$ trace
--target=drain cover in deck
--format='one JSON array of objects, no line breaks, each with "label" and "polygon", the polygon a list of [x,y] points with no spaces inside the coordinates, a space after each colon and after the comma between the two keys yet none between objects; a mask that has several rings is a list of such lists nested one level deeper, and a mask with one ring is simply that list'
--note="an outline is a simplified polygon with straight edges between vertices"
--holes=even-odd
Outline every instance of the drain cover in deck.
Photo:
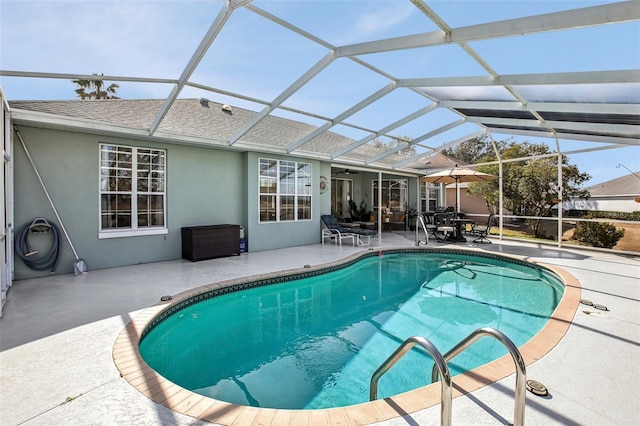
[{"label": "drain cover in deck", "polygon": [[548,392],[547,388],[541,383],[537,381],[533,380],[528,380],[526,383],[526,388],[531,392],[536,395],[541,396],[545,396],[549,393]]}]

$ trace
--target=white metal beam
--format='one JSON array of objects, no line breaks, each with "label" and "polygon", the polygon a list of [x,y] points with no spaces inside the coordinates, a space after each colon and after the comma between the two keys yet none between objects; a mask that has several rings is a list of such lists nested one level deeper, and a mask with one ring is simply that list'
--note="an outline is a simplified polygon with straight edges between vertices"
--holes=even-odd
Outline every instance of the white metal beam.
[{"label": "white metal beam", "polygon": [[478,131],[466,136],[464,136],[453,141],[444,144],[435,149],[434,152],[442,152],[443,150],[451,148],[465,141],[474,137],[478,137],[486,133],[486,130],[482,129],[483,130]]},{"label": "white metal beam", "polygon": [[[201,84],[190,82],[186,85],[215,93],[216,93],[262,105],[269,106],[270,102],[264,100],[247,96]],[[279,105],[278,109],[317,119],[324,121],[331,121],[333,118],[303,110],[283,105]],[[375,130],[370,128],[365,127],[351,123],[345,122],[340,123],[344,126],[363,131],[364,132],[375,133]],[[385,136],[392,137],[387,135],[382,135]]]},{"label": "white metal beam", "polygon": [[175,101],[178,95],[193,73],[215,39],[235,9],[251,1],[252,0],[227,0],[198,46],[194,53],[182,72],[176,84],[155,117],[149,129],[149,134],[152,135],[158,128],[160,124]]},{"label": "white metal beam", "polygon": [[52,79],[77,80],[113,81],[147,83],[156,83],[175,84],[179,81],[176,79],[157,78],[147,77],[136,77],[92,74],[90,75],[83,74],[61,73],[37,72],[20,71],[4,70],[0,70],[0,76],[11,77],[39,78]]},{"label": "white metal beam", "polygon": [[291,96],[305,84],[330,64],[335,59],[334,52],[330,52],[321,59],[309,69],[299,78],[279,95],[272,103],[257,114],[229,139],[229,145],[233,145],[237,141],[250,130],[254,127],[276,108],[280,106],[283,102]]},{"label": "white metal beam", "polygon": [[537,111],[556,112],[579,113],[610,114],[618,114],[629,115],[640,114],[640,104],[589,103],[548,102],[529,102],[524,105],[520,102],[506,101],[445,101],[440,101],[439,106],[446,108],[459,109],[503,110],[516,110]]},{"label": "white metal beam", "polygon": [[[421,153],[408,159],[403,160],[394,164],[393,167],[402,167],[408,164],[418,161],[435,153],[439,151],[433,148],[430,152]],[[480,137],[487,132],[484,130],[479,130],[479,131],[472,133],[457,139],[447,144],[447,147],[449,147],[457,145],[468,140]],[[440,146],[439,150],[446,149],[441,147]]]},{"label": "white metal beam", "polygon": [[587,135],[583,135],[571,133],[567,133],[557,132],[557,136],[559,139],[572,140],[576,140],[585,142],[606,143],[613,143],[621,145],[636,146],[640,146],[640,139],[636,138],[614,137],[606,136]]},{"label": "white metal beam", "polygon": [[335,46],[332,45],[325,40],[315,36],[312,34],[280,18],[266,11],[251,4],[246,4],[245,9],[249,10],[279,25],[308,39],[313,41],[318,44],[323,46],[330,50],[334,50]]},{"label": "white metal beam", "polygon": [[449,123],[434,130],[411,140],[411,144],[416,144],[444,132],[456,127],[466,122],[466,118],[461,118],[457,120]]},{"label": "white metal beam", "polygon": [[559,132],[555,134],[552,132],[542,129],[539,131],[494,127],[486,127],[490,132],[496,134],[514,135],[541,138],[548,138],[555,139],[557,136],[559,139],[574,140],[586,142],[605,143],[614,143],[622,145],[627,145],[631,146],[636,145],[640,145],[640,139],[632,138],[589,135],[570,133],[563,133]]},{"label": "white metal beam", "polygon": [[[475,164],[469,167],[478,167],[490,165],[495,165],[501,163],[509,163],[533,160],[544,158],[556,157],[558,152],[548,152],[550,153],[543,154],[533,155],[526,157],[509,158],[507,159],[502,158],[502,160],[498,154],[498,160],[486,162]],[[565,151],[561,154],[566,155],[570,155],[583,153],[600,151],[621,148],[627,147],[625,145],[615,144],[610,144],[612,145],[601,146],[583,149]],[[491,136],[491,133],[488,134]]]},{"label": "white metal beam", "polygon": [[322,133],[334,126],[341,123],[343,120],[359,111],[392,91],[396,88],[396,83],[392,82],[374,93],[362,101],[356,104],[336,117],[330,122],[318,128],[309,134],[287,147],[287,152],[290,153],[297,149]]},{"label": "white metal beam", "polygon": [[523,74],[501,75],[495,78],[488,76],[469,76],[402,79],[397,81],[399,87],[458,87],[481,86],[532,85],[556,85],[579,84],[640,83],[640,70],[614,70],[612,71],[570,72],[562,73]]},{"label": "white metal beam", "polygon": [[[461,42],[457,45],[461,48],[489,74],[492,78],[497,78],[499,75],[488,62],[483,59],[467,42]],[[414,4],[445,32],[450,35],[452,30],[433,10],[426,5],[423,0],[411,0]],[[511,86],[508,85],[503,87],[518,101],[524,105],[527,101]],[[530,112],[538,119],[542,119],[535,110]]]},{"label": "white metal beam", "polygon": [[366,137],[349,145],[348,146],[337,151],[332,154],[332,159],[336,158],[359,147],[360,146],[365,144],[377,137],[384,135],[394,129],[410,122],[432,111],[438,107],[438,103],[434,103],[418,110],[411,114],[381,129],[377,132],[373,133]]},{"label": "white metal beam", "polygon": [[425,140],[463,124],[466,120],[462,118],[460,119],[449,123],[434,130],[415,139],[413,139],[405,146],[401,146],[393,148],[381,153],[371,157],[365,160],[365,164],[369,164],[379,160],[390,155],[417,143],[421,141]]},{"label": "white metal beam", "polygon": [[640,20],[640,9],[635,1],[627,1],[533,16],[455,28],[448,34],[444,31],[431,32],[343,46],[337,49],[337,56],[349,56],[439,45],[453,43],[469,42],[488,39],[523,35],[601,25],[607,24]]},{"label": "white metal beam", "polygon": [[568,130],[572,130],[588,132],[608,133],[619,134],[626,134],[630,137],[636,137],[640,132],[640,126],[634,125],[599,123],[574,122],[568,121],[555,121],[549,120],[542,122],[531,119],[520,119],[493,117],[483,117],[471,116],[466,119],[470,122],[482,124],[488,127],[504,125],[508,126],[529,127],[533,127],[545,129],[553,129],[558,128]]}]

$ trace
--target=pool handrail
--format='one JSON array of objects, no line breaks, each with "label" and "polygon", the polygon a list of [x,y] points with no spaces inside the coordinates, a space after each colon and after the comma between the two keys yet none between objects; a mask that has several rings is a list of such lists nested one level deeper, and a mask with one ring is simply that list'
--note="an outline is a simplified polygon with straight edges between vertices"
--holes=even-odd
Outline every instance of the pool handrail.
[{"label": "pool handrail", "polygon": [[450,426],[452,417],[452,384],[450,372],[446,363],[442,355],[435,345],[426,338],[419,336],[413,336],[406,339],[380,366],[373,374],[370,383],[370,400],[373,401],[377,399],[378,381],[387,371],[415,345],[419,345],[425,349],[431,356],[434,360],[434,369],[437,369],[442,377],[441,390],[441,426]]},{"label": "pool handrail", "polygon": [[418,215],[418,218],[417,223],[415,227],[415,246],[420,246],[421,243],[423,243],[419,238],[419,231],[421,227],[424,231],[425,237],[424,245],[428,245],[428,239],[429,239],[428,235],[429,235],[422,215]]},{"label": "pool handrail", "polygon": [[[516,369],[516,377],[514,406],[514,417],[513,426],[524,426],[526,375],[526,366],[521,354],[515,344],[503,333],[493,328],[487,327],[477,329],[443,355],[446,364],[465,350],[482,337],[487,336],[495,338],[499,341],[506,347],[514,361]],[[432,372],[432,382],[438,381],[438,377],[441,367],[434,365]]]}]

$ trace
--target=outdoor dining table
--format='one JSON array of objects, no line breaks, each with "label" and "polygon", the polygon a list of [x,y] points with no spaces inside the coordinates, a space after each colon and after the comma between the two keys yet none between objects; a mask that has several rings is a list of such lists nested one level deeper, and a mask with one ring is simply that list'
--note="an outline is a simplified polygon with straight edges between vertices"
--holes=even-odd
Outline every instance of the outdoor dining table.
[{"label": "outdoor dining table", "polygon": [[467,226],[465,225],[469,223],[474,223],[475,221],[471,219],[459,218],[457,218],[452,220],[455,225],[454,238],[455,241],[460,242],[466,242],[466,238],[463,235],[463,226]]}]

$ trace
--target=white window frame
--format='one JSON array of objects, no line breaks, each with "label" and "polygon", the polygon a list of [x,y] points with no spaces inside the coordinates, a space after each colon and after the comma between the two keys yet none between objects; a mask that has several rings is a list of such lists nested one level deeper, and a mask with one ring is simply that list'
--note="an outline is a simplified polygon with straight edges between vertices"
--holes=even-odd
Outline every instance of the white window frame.
[{"label": "white window frame", "polygon": [[380,204],[384,204],[387,208],[396,211],[404,211],[408,199],[408,179],[403,178],[397,179],[383,179],[382,184],[383,192],[387,191],[387,197],[393,191],[397,191],[399,195],[398,206],[392,209],[388,200],[376,200],[378,192],[378,180],[376,179],[372,181],[372,194],[374,194],[372,199],[374,204],[378,204],[374,206],[376,210],[382,206]]},{"label": "white window frame", "polygon": [[[308,163],[289,160],[279,160],[268,158],[259,158],[258,163],[258,220],[260,224],[311,221],[312,217],[313,190],[312,181],[312,165]],[[293,198],[292,210],[294,215],[282,218],[287,213],[282,205],[286,198]],[[307,199],[308,217],[300,217],[300,212],[303,207],[302,199]],[[283,176],[287,169],[293,170],[293,177],[289,174]],[[270,188],[273,190],[262,192],[266,188]],[[265,205],[270,207],[265,211],[263,211]],[[262,185],[270,181],[272,185]],[[270,221],[268,217],[274,217]],[[263,170],[263,166],[268,168]]]},{"label": "white window frame", "polygon": [[441,190],[441,185],[427,182],[421,185],[421,195],[420,193],[422,211],[433,211],[430,209],[430,205],[433,201],[435,208],[439,207],[440,205],[439,201],[441,198],[440,194]]},{"label": "white window frame", "polygon": [[[166,150],[146,147],[140,147],[107,143],[100,143],[98,159],[99,164],[98,183],[99,194],[98,207],[98,219],[99,229],[98,238],[101,239],[168,234],[167,221],[167,200],[166,191],[167,155]],[[110,191],[103,189],[103,170],[111,168],[104,165],[102,161],[102,156],[103,152],[106,147],[122,148],[131,150],[131,190],[125,191]],[[102,197],[106,194],[128,194],[131,198],[131,208],[130,212],[131,220],[131,226],[129,227],[103,229]],[[162,178],[162,191],[138,191],[138,173],[145,170],[143,169],[138,170],[138,151],[147,150],[158,155],[163,155],[164,159],[162,170],[154,171]],[[139,194],[150,194],[162,196],[162,205],[163,225],[138,226],[138,205],[137,200]]]},{"label": "white window frame", "polygon": [[351,212],[351,206],[350,204],[353,200],[352,196],[353,186],[353,179],[337,178],[331,178],[331,205],[332,213],[335,212],[341,213],[345,211]]}]

